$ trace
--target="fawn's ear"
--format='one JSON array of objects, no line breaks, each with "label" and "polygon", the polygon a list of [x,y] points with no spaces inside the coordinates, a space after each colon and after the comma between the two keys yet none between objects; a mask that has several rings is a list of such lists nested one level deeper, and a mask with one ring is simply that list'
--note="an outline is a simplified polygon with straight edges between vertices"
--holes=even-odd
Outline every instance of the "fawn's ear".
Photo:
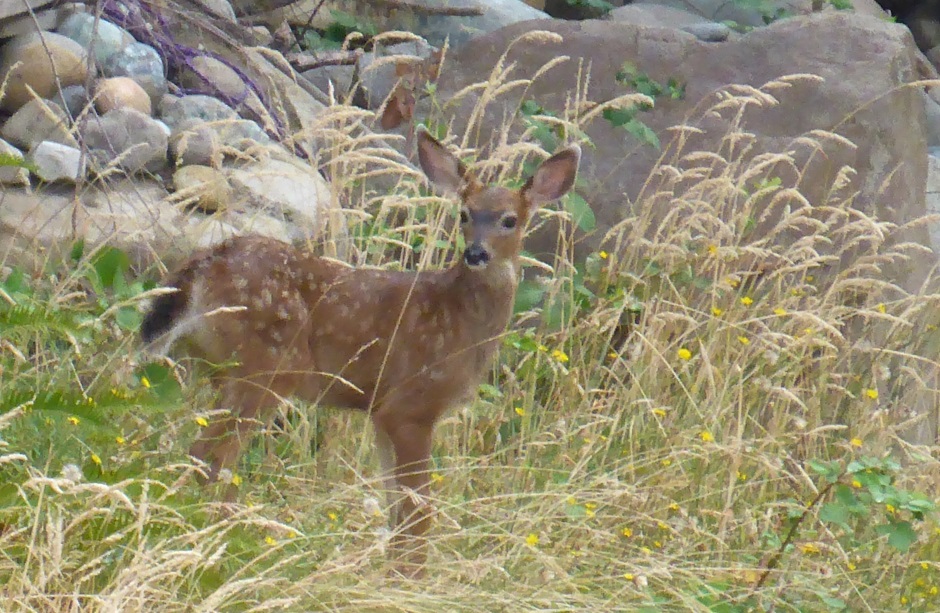
[{"label": "fawn's ear", "polygon": [[574,144],[555,154],[540,164],[538,168],[522,187],[521,192],[533,208],[537,207],[558,199],[565,195],[574,185],[579,165],[581,154],[581,150],[578,145]]},{"label": "fawn's ear", "polygon": [[468,172],[466,166],[423,128],[419,128],[417,134],[419,162],[423,170],[432,183],[441,188],[454,194],[463,194],[469,186],[476,184],[476,180],[472,173]]}]

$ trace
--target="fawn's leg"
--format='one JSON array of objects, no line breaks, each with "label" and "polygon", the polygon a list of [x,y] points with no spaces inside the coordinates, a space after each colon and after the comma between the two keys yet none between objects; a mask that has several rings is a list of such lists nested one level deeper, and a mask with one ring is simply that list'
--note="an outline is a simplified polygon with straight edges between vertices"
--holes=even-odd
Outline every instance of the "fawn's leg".
[{"label": "fawn's leg", "polygon": [[393,554],[398,560],[398,569],[407,576],[416,577],[421,575],[426,557],[427,544],[424,535],[430,524],[430,514],[426,499],[429,493],[429,462],[433,425],[398,420],[395,415],[375,414],[373,420],[379,438],[385,437],[394,453],[394,485],[391,518],[393,532],[391,547]]},{"label": "fawn's leg", "polygon": [[[261,424],[261,421],[277,403],[277,397],[261,382],[244,379],[228,379],[222,386],[222,391],[216,406],[229,410],[229,414],[217,417],[204,428],[190,449],[190,455],[210,465],[209,480],[217,480],[221,470],[226,468],[232,470],[242,449]],[[234,498],[234,489],[227,492],[226,498]]]},{"label": "fawn's leg", "polygon": [[395,474],[396,458],[395,451],[391,440],[384,429],[374,424],[377,451],[381,467],[381,477],[383,482],[384,494],[391,507],[390,508],[389,524],[393,528],[399,524],[397,499],[400,491]]}]

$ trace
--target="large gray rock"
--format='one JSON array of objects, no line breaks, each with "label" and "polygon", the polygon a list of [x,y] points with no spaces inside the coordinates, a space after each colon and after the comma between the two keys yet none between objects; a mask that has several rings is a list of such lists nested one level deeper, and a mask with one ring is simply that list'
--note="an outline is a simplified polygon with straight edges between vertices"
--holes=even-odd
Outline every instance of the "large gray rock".
[{"label": "large gray rock", "polygon": [[[826,202],[833,181],[846,164],[856,170],[847,188],[860,190],[854,206],[884,220],[903,224],[923,214],[926,149],[922,93],[903,84],[916,79],[915,49],[906,28],[877,19],[850,13],[832,12],[781,21],[719,46],[702,42],[679,31],[603,21],[569,22],[535,22],[514,25],[475,40],[453,54],[438,83],[440,101],[471,84],[486,81],[508,44],[525,32],[543,28],[564,38],[550,45],[543,36],[515,42],[504,65],[518,64],[508,79],[526,78],[563,53],[572,58],[547,72],[526,89],[526,97],[562,116],[578,83],[580,57],[592,61],[591,98],[603,102],[633,91],[615,79],[624,62],[632,63],[640,73],[665,81],[671,77],[685,85],[685,98],[659,97],[653,110],[637,115],[673,151],[671,127],[689,123],[701,131],[686,134],[681,153],[666,153],[666,160],[690,151],[720,152],[731,125],[728,118],[703,112],[718,101],[715,92],[732,84],[759,87],[792,73],[819,75],[823,80],[800,79],[771,88],[778,104],[751,104],[744,114],[745,129],[755,136],[748,155],[794,151],[795,165],[778,164],[771,170],[786,182],[796,182],[810,202]],[[642,144],[628,132],[599,117],[582,127],[596,146],[585,147],[581,179],[587,183],[583,192],[596,211],[598,230],[577,237],[576,253],[579,260],[598,248],[606,232],[634,213],[633,202],[652,207],[651,197],[668,175],[657,175],[649,183],[650,173],[664,152]],[[474,129],[486,146],[497,136],[505,114],[512,115],[520,102],[521,89],[515,89],[490,102],[481,124]],[[479,99],[476,93],[445,110],[460,134]],[[813,130],[833,131],[857,145],[853,147],[819,137],[821,152],[795,141]],[[550,225],[527,245],[544,257],[551,257],[557,241]],[[916,284],[919,277],[909,270],[899,274],[905,285]],[[791,49],[814,49],[813,53],[793,54]],[[914,239],[925,245],[926,237],[915,232]]]},{"label": "large gray rock", "polygon": [[103,19],[97,19],[93,13],[75,12],[68,16],[57,28],[58,33],[75,41],[85,49],[93,48],[94,56],[99,65],[103,65],[112,57],[134,41],[133,36],[125,30]]},{"label": "large gray rock", "polygon": [[161,118],[174,132],[183,123],[194,119],[203,122],[213,122],[237,119],[236,112],[220,100],[211,96],[199,95],[186,95],[188,96],[168,98],[162,105]]},{"label": "large gray rock", "polygon": [[100,173],[115,166],[131,173],[143,170],[158,170],[164,166],[167,158],[168,138],[165,125],[138,111],[130,109],[116,109],[100,117],[90,115],[82,124],[80,130],[82,141],[88,148],[94,170]]},{"label": "large gray rock", "polygon": [[34,166],[36,175],[45,182],[64,181],[74,183],[84,176],[86,169],[86,162],[80,149],[50,141],[43,141],[36,145],[30,152],[30,160]]},{"label": "large gray rock", "polygon": [[23,106],[6,121],[0,131],[0,136],[14,144],[25,149],[29,149],[43,141],[53,141],[72,146],[78,146],[70,131],[68,118],[64,110],[57,104],[49,100],[33,99]]},{"label": "large gray rock", "polygon": [[111,56],[103,66],[103,73],[110,77],[127,77],[132,79],[143,88],[155,103],[166,93],[168,88],[163,60],[153,47],[139,42],[133,42]]},{"label": "large gray rock", "polygon": [[331,189],[316,169],[295,161],[268,158],[229,169],[228,177],[243,210],[256,210],[295,224],[310,236],[320,232],[327,220],[326,212],[332,205]]}]

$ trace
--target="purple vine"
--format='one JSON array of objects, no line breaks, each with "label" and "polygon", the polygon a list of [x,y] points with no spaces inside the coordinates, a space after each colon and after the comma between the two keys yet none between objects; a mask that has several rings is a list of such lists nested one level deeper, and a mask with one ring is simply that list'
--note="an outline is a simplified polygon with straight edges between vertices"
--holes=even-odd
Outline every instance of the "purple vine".
[{"label": "purple vine", "polygon": [[[206,89],[178,88],[182,94],[202,94],[213,95],[232,108],[238,110],[246,101],[250,92],[254,93],[265,107],[269,107],[269,100],[263,89],[240,68],[224,57],[211,51],[197,49],[176,42],[169,20],[154,9],[149,0],[103,0],[100,5],[103,17],[127,30],[139,41],[149,45],[156,49],[164,60],[168,68],[178,74],[184,68],[188,68],[206,85]],[[220,62],[229,68],[239,77],[246,87],[242,95],[234,96],[226,94],[194,68],[193,60],[200,56],[212,58]],[[268,135],[282,143],[286,133],[285,125],[278,116],[271,114],[275,124],[276,134],[270,134],[262,127]],[[295,155],[306,157],[303,150],[293,146]]]}]

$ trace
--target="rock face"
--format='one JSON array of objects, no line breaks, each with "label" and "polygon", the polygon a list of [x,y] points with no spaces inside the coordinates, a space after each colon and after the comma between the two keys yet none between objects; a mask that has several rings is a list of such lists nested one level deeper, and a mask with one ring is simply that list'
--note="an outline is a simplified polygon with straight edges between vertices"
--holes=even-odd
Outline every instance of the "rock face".
[{"label": "rock face", "polygon": [[[767,82],[797,73],[819,75],[823,80],[799,79],[775,86],[770,91],[780,104],[750,105],[743,115],[746,130],[754,135],[747,158],[769,152],[794,151],[795,165],[779,164],[769,171],[787,184],[795,182],[810,202],[825,203],[834,180],[846,164],[856,170],[845,189],[859,191],[854,206],[885,221],[904,223],[924,214],[926,159],[923,100],[918,89],[898,86],[915,79],[915,49],[909,32],[902,27],[862,15],[827,13],[781,21],[719,45],[702,42],[677,30],[652,29],[603,21],[575,22],[535,22],[513,25],[475,40],[455,53],[439,84],[439,100],[474,82],[486,81],[508,44],[526,31],[542,29],[559,34],[565,42],[553,44],[540,40],[516,41],[504,65],[519,63],[508,79],[525,78],[563,53],[573,58],[549,70],[527,90],[527,97],[561,116],[569,92],[576,89],[579,57],[592,61],[591,99],[609,100],[633,91],[615,78],[625,61],[633,64],[640,73],[686,84],[684,99],[657,98],[654,109],[637,117],[660,136],[666,152],[641,144],[625,130],[599,118],[582,127],[597,148],[585,147],[582,177],[587,187],[580,191],[595,208],[597,231],[579,239],[575,255],[580,259],[601,245],[605,232],[635,212],[634,203],[651,206],[656,189],[670,189],[664,176],[649,177],[660,155],[669,161],[692,151],[727,153],[728,117],[697,112],[688,117],[692,108],[706,109],[719,101],[714,92],[732,83],[762,88]],[[513,114],[521,94],[510,93],[490,103],[478,131],[484,144],[497,133],[504,113]],[[796,140],[814,130],[832,131],[858,145],[854,146],[819,137],[821,152]],[[544,257],[555,251],[556,235],[548,229],[526,245]],[[478,99],[473,95],[451,110],[459,134]],[[670,128],[683,124],[695,125],[700,131],[688,133],[678,155]],[[918,284],[918,275],[898,270],[898,281],[909,288]],[[926,245],[926,232],[917,231],[907,238]],[[652,217],[662,218],[668,210],[651,212]]]},{"label": "rock face", "polygon": [[18,109],[34,97],[28,92],[31,87],[39,97],[48,98],[54,95],[60,85],[64,87],[83,83],[87,77],[89,64],[85,50],[75,41],[56,33],[45,32],[25,35],[9,42],[0,49],[0,82],[8,78],[5,95],[0,102],[0,108],[12,111]]},{"label": "rock face", "polygon": [[79,149],[51,141],[43,141],[36,145],[30,152],[30,159],[36,169],[36,175],[44,181],[50,182],[62,180],[75,182],[84,175],[86,168],[85,162]]}]

